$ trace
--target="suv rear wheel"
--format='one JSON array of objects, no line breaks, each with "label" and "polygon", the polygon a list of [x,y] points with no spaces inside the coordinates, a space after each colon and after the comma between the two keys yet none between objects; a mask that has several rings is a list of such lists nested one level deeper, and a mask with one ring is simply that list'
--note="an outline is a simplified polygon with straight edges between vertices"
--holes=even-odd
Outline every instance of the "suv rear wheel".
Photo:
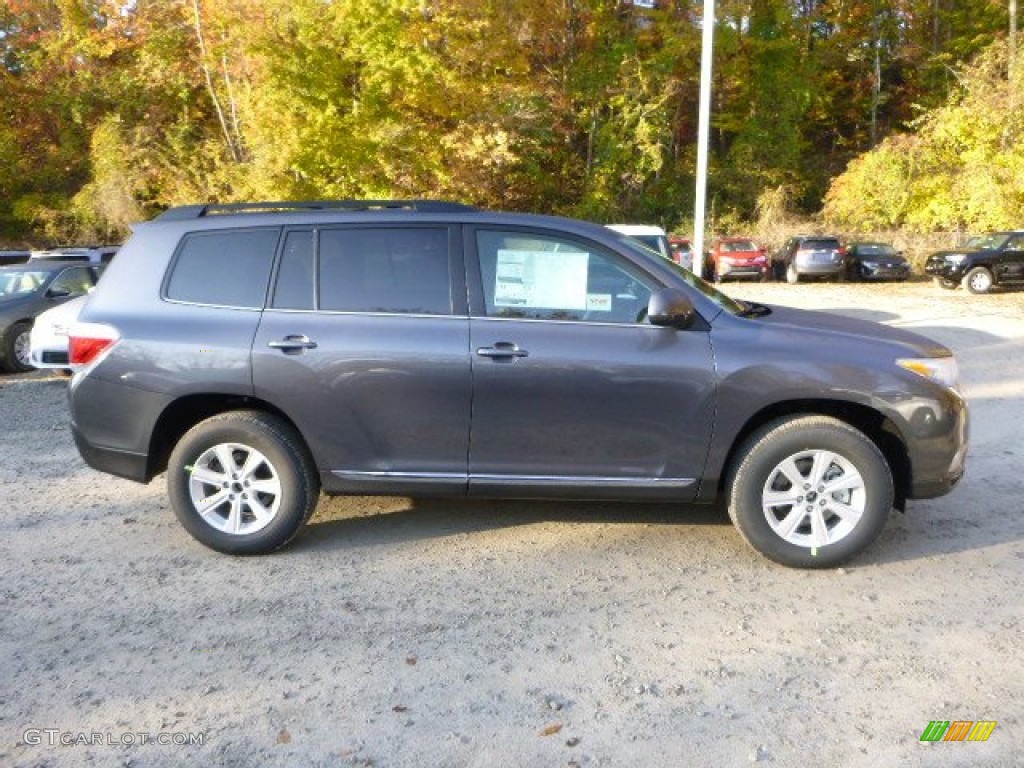
[{"label": "suv rear wheel", "polygon": [[257,411],[236,411],[217,415],[199,423],[185,434],[174,448],[168,464],[168,492],[175,514],[189,533],[200,542],[218,551],[231,554],[262,554],[271,552],[287,544],[311,516],[318,501],[319,485],[315,468],[301,439],[288,423],[273,415]]},{"label": "suv rear wheel", "polygon": [[852,558],[868,547],[883,530],[893,503],[894,491],[891,470],[877,446],[861,432],[836,419],[822,416],[788,417],[769,423],[752,435],[736,453],[742,458],[729,477],[727,487],[730,517],[745,540],[755,549],[776,562],[792,567],[815,568],[833,567]]}]

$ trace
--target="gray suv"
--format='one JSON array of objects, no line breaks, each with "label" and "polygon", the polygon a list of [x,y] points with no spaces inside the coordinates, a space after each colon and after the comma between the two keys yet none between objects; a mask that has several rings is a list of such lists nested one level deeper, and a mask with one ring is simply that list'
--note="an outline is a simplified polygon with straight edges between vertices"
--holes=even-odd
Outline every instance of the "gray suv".
[{"label": "gray suv", "polygon": [[814,277],[840,279],[844,276],[846,264],[844,250],[838,237],[829,236],[809,236],[803,235],[790,238],[773,258],[777,278],[784,277],[789,284],[796,284],[801,278]]},{"label": "gray suv", "polygon": [[797,567],[831,567],[861,553],[880,533],[893,506],[948,493],[964,473],[968,410],[957,388],[956,362],[947,348],[911,332],[836,316],[735,301],[624,235],[594,224],[561,218],[492,212],[446,202],[336,202],[192,206],[173,209],[136,228],[70,332],[72,429],[82,457],[97,469],[144,483],[166,470],[170,501],[181,523],[196,539],[218,551],[239,554],[269,553],[288,543],[313,513],[321,489],[327,493],[724,502],[745,541],[774,561]]}]

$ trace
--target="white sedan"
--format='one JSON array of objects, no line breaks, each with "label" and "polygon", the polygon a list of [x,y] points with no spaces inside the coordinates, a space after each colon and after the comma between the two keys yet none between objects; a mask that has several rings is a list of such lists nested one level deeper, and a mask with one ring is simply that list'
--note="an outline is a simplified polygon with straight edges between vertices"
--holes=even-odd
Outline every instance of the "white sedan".
[{"label": "white sedan", "polygon": [[70,327],[77,319],[89,295],[85,295],[70,300],[42,313],[36,317],[30,335],[30,346],[29,357],[31,365],[37,368],[69,369],[69,338],[68,334]]}]

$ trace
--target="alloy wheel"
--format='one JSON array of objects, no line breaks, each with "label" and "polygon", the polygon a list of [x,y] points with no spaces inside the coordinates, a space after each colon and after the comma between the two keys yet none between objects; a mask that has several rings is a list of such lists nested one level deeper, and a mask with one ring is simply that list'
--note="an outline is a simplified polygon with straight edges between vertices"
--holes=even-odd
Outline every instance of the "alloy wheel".
[{"label": "alloy wheel", "polygon": [[282,484],[277,471],[265,455],[251,447],[240,443],[222,443],[209,448],[198,457],[190,471],[188,488],[193,507],[202,520],[216,530],[233,535],[246,535],[262,530],[274,520],[282,501]]},{"label": "alloy wheel", "polygon": [[786,542],[806,548],[822,547],[842,540],[856,528],[864,512],[867,500],[865,482],[860,473],[849,460],[837,453],[824,450],[808,450],[791,455],[779,463],[769,474],[762,491],[762,507],[765,517],[773,531]]}]

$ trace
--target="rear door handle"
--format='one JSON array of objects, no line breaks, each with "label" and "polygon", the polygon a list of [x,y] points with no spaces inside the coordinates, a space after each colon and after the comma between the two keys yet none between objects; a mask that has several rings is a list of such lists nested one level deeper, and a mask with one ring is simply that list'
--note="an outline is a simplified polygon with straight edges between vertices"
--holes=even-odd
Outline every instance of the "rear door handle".
[{"label": "rear door handle", "polygon": [[492,347],[481,347],[476,350],[476,355],[491,358],[505,358],[528,357],[528,350],[520,349],[517,344],[509,342],[496,342]]},{"label": "rear door handle", "polygon": [[268,347],[281,350],[285,352],[298,352],[302,350],[317,348],[317,342],[310,340],[307,336],[301,335],[290,335],[281,340],[276,340],[268,342]]}]

